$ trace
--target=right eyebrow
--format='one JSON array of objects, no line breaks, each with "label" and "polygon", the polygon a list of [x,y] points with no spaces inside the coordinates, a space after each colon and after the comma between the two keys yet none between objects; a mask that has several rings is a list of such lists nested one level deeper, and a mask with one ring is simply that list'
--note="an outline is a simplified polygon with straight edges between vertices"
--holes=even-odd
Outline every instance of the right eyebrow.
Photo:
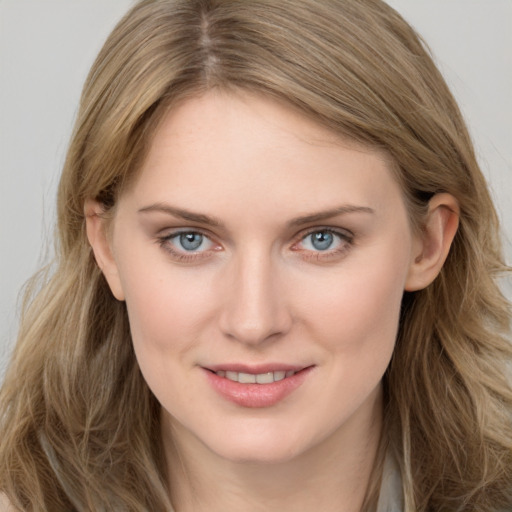
[{"label": "right eyebrow", "polygon": [[299,226],[305,224],[326,220],[341,215],[360,212],[360,213],[375,214],[375,212],[371,207],[346,204],[326,211],[315,212],[292,219],[289,223],[290,226]]},{"label": "right eyebrow", "polygon": [[213,227],[224,227],[221,221],[213,217],[203,214],[172,206],[166,203],[155,203],[138,210],[138,213],[158,212],[167,214],[185,220],[195,222]]}]

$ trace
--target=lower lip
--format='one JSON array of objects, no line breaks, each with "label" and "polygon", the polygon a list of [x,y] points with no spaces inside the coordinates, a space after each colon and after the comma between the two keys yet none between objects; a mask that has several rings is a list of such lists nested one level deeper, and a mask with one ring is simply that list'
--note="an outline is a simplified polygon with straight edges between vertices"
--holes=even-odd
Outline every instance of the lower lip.
[{"label": "lower lip", "polygon": [[205,369],[206,375],[210,384],[222,397],[240,406],[250,408],[260,408],[269,407],[275,405],[301,386],[313,367],[308,367],[291,376],[275,382],[267,384],[242,384],[217,375],[216,373]]}]

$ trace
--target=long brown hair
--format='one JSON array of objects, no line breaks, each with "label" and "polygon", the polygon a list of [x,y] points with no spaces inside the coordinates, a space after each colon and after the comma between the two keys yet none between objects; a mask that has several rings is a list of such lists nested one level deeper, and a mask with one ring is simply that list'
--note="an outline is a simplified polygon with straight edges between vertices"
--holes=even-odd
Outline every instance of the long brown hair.
[{"label": "long brown hair", "polygon": [[[395,456],[402,473],[406,511],[494,510],[512,504],[512,392],[506,371],[512,357],[509,335],[511,312],[495,281],[505,270],[498,235],[497,217],[459,110],[444,81],[414,30],[391,8],[379,0],[143,0],[130,11],[111,34],[89,73],[59,188],[56,262],[36,278],[28,293],[17,345],[0,394],[0,488],[21,511],[95,510],[168,511],[170,507],[159,433],[159,406],[140,374],[131,344],[125,305],[115,300],[96,265],[85,235],[84,202],[91,197],[101,201],[108,212],[140,166],[159,120],[174,103],[213,88],[252,90],[281,99],[336,132],[389,153],[414,225],[419,230],[430,198],[439,191],[451,193],[460,205],[460,227],[440,276],[426,289],[404,295],[397,346],[385,379],[385,417],[381,448]],[[375,509],[382,460],[377,461],[364,510]]]}]

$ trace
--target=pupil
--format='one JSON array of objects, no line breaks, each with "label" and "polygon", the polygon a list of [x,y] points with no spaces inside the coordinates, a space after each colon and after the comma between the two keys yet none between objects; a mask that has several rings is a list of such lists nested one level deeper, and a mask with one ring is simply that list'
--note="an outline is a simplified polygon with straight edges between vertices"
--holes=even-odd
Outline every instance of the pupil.
[{"label": "pupil", "polygon": [[185,250],[191,250],[189,251],[195,250],[201,246],[203,238],[202,234],[192,233],[185,233],[180,235],[180,242],[182,246]]},{"label": "pupil", "polygon": [[333,241],[333,234],[326,232],[318,232],[313,235],[312,245],[318,250],[326,250],[332,245]]}]

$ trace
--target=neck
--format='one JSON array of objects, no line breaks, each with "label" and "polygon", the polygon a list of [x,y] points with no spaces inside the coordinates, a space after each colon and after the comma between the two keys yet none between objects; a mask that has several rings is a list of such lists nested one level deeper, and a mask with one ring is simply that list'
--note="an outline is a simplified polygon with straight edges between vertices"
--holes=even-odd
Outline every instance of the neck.
[{"label": "neck", "polygon": [[380,390],[372,407],[362,415],[357,415],[322,442],[290,460],[269,463],[249,461],[242,462],[227,460],[214,453],[183,427],[164,414],[163,419],[163,437],[170,478],[171,497],[176,512],[223,512],[227,510],[243,510],[253,512],[319,511],[328,512],[360,512],[362,507],[377,453],[382,425],[382,396]]}]

